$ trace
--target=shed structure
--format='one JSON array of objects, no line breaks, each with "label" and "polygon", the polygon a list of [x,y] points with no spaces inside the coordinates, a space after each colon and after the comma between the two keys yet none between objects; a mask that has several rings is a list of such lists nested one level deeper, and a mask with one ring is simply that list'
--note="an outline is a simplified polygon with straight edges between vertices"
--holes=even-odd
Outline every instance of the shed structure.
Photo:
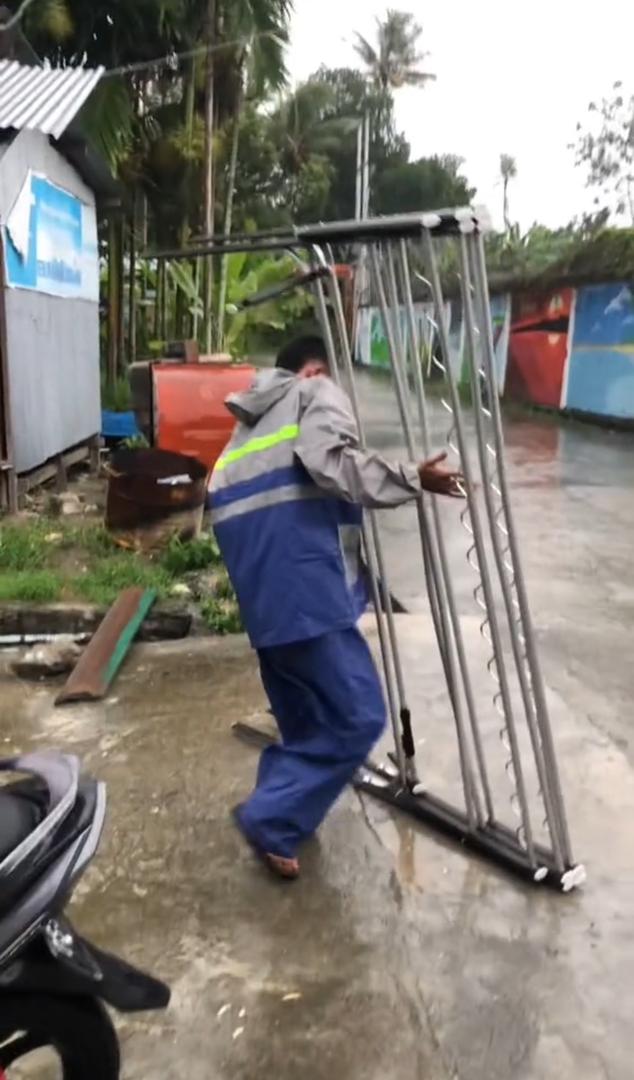
[{"label": "shed structure", "polygon": [[89,148],[76,118],[99,82],[104,71],[80,68],[51,68],[29,60],[3,57],[0,49],[0,504],[15,510],[20,492],[58,471],[63,477],[66,465],[88,455],[100,432],[99,254],[97,232],[97,199],[116,197],[116,186],[104,162]]}]

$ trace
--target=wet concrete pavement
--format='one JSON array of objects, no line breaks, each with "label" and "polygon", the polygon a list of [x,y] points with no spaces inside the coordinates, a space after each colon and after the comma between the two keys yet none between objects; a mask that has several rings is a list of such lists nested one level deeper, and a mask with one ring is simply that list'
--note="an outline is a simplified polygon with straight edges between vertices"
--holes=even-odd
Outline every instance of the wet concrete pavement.
[{"label": "wet concrete pavement", "polygon": [[[0,675],[0,724],[5,752],[55,744],[80,754],[90,769],[108,781],[110,804],[103,850],[76,896],[74,917],[86,934],[170,980],[175,994],[169,1012],[122,1021],[126,1080],[185,1075],[190,1080],[251,1080],[264,1075],[286,1080],[630,1080],[634,1050],[631,1005],[634,988],[634,786],[631,707],[633,683],[630,636],[634,599],[632,547],[634,442],[628,437],[530,420],[509,425],[509,453],[525,560],[569,806],[575,851],[589,869],[585,890],[567,897],[525,887],[367,799],[348,792],[304,857],[304,878],[289,887],[267,878],[236,836],[227,813],[251,783],[257,755],[231,737],[230,724],[239,718],[267,724],[255,661],[242,639],[137,647],[105,704],[53,709],[53,691]],[[406,509],[386,523],[395,588],[420,614],[398,620],[423,764],[433,784],[452,790],[455,767],[453,740],[423,596],[413,518]],[[479,700],[491,702],[468,576],[457,568],[464,543],[455,539],[456,575],[470,657],[484,673],[476,688]],[[367,382],[362,389],[376,444],[394,445],[393,420],[382,387]]]},{"label": "wet concrete pavement", "polygon": [[[583,682],[585,711],[591,722],[611,735],[634,763],[631,701],[634,683],[631,634],[634,623],[634,435],[537,415],[506,420],[505,433],[509,479],[533,618],[540,641],[542,662],[549,684],[565,697],[569,686]],[[407,507],[381,515],[391,589],[410,611],[428,612],[414,510]],[[360,379],[361,401],[371,443],[388,455],[398,455],[401,444],[397,408],[385,376]],[[446,502],[441,505],[459,608],[464,615],[473,613],[474,576],[465,559],[466,535],[460,524],[460,505]],[[437,401],[431,403],[432,444],[440,450],[446,446],[448,417]],[[466,412],[467,425],[473,441],[473,426]]]}]

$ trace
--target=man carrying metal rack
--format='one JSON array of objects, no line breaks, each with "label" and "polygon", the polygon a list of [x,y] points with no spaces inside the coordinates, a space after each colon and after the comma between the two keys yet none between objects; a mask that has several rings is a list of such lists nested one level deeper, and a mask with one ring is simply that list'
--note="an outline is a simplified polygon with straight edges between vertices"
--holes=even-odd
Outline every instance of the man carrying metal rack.
[{"label": "man carrying metal rack", "polygon": [[356,424],[346,394],[330,379],[326,346],[318,336],[295,339],[280,352],[275,370],[260,371],[249,391],[228,397],[226,405],[239,422],[233,436],[215,467],[211,488],[213,529],[239,600],[243,620],[259,659],[262,679],[281,733],[281,742],[264,749],[252,797],[235,810],[236,822],[253,847],[279,876],[293,879],[299,874],[298,848],[317,828],[376,742],[386,725],[382,687],[368,647],[356,624],[369,599],[360,556],[362,509],[394,507],[418,498],[422,490],[459,496],[460,474],[443,468],[444,453],[418,465],[392,464],[377,453],[360,449]]},{"label": "man carrying metal rack", "polygon": [[[355,622],[366,602],[358,540],[362,533],[394,748],[388,765],[369,761],[353,776],[357,788],[433,827],[528,880],[568,891],[584,881],[585,869],[573,860],[563,794],[510,500],[483,242],[487,219],[470,208],[353,221],[320,223],[264,233],[208,239],[189,249],[153,254],[160,259],[200,258],[242,250],[302,252],[303,269],[289,281],[244,303],[264,302],[285,291],[310,285],[323,337],[282,349],[277,370],[260,376],[252,390],[228,403],[241,423],[213,473],[213,521],[254,644],[260,655],[264,680],[282,735],[282,744],[263,754],[255,793],[236,813],[237,822],[256,850],[277,873],[297,877],[297,845],[315,829],[383,728],[385,710],[377,676]],[[416,741],[376,508],[410,502],[416,511],[430,615],[447,690],[445,736],[453,727],[461,795],[443,766],[430,789],[428,761],[422,778],[416,765]],[[408,463],[394,466],[366,449],[348,326],[337,278],[336,250],[365,245],[373,302],[383,326]],[[424,490],[464,496],[458,517],[466,535],[466,558],[473,577],[472,601],[479,616],[479,641],[468,641],[456,593],[455,544],[446,544],[445,531],[454,526]],[[447,423],[446,446],[457,458],[456,472],[447,472],[432,451],[425,382],[431,369]],[[461,324],[460,346],[452,341],[438,258],[449,245],[459,270],[451,305]],[[480,669],[492,693],[488,708],[476,695],[474,680]],[[468,385],[472,406],[467,426],[460,390]],[[242,724],[235,731],[261,742],[262,735]],[[414,303],[413,278],[425,291],[425,302]]]}]

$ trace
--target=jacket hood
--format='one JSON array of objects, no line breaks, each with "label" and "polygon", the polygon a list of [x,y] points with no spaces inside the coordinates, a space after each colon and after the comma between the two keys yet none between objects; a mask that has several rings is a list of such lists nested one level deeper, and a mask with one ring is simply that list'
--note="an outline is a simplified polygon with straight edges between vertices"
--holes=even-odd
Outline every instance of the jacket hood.
[{"label": "jacket hood", "polygon": [[280,369],[266,369],[257,374],[253,383],[248,390],[229,395],[224,403],[229,410],[239,421],[253,427],[261,417],[284,397],[295,383],[296,377],[293,373]]}]

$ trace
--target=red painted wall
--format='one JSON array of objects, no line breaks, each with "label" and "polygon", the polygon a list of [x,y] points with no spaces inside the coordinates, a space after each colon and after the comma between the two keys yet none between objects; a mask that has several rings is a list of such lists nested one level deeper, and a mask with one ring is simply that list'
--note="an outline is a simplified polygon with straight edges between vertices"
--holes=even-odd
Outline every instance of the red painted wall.
[{"label": "red painted wall", "polygon": [[566,288],[555,292],[538,295],[517,296],[513,299],[505,396],[512,399],[555,408],[560,407],[565,366],[569,347],[568,334],[573,295],[573,289]]}]

